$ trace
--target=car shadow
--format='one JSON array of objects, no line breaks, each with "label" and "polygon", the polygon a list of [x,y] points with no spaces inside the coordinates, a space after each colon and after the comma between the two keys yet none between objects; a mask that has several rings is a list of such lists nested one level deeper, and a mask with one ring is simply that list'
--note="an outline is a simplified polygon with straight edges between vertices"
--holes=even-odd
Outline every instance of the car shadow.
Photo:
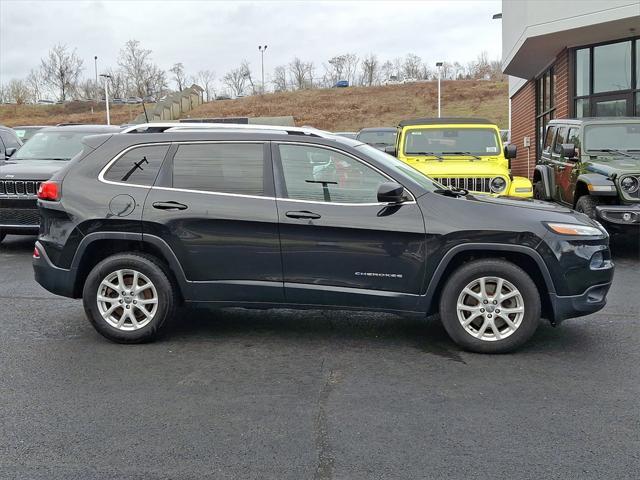
[{"label": "car shadow", "polygon": [[633,234],[619,235],[612,235],[610,239],[610,247],[614,261],[617,260],[640,260],[640,234],[631,235]]},{"label": "car shadow", "polygon": [[17,253],[24,252],[29,254],[33,252],[34,245],[37,239],[37,236],[22,236],[8,235],[0,244],[0,252],[13,252]]}]

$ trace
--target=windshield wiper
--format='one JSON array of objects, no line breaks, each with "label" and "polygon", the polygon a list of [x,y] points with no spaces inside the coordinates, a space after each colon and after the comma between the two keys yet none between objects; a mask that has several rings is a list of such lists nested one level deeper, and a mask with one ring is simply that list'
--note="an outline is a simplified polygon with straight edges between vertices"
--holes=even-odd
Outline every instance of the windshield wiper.
[{"label": "windshield wiper", "polygon": [[448,189],[438,189],[434,190],[434,193],[441,194],[445,196],[448,196],[457,198],[466,196],[469,193],[468,190],[462,189],[456,187],[452,187]]},{"label": "windshield wiper", "polygon": [[480,159],[482,158],[469,152],[465,152],[457,151],[455,152],[443,152],[443,155],[465,155],[473,157],[478,160],[482,160]]},{"label": "windshield wiper", "polygon": [[431,156],[436,158],[439,160],[444,160],[444,158],[438,154],[437,154],[433,152],[406,152],[407,155],[412,156],[416,155],[427,156]]}]

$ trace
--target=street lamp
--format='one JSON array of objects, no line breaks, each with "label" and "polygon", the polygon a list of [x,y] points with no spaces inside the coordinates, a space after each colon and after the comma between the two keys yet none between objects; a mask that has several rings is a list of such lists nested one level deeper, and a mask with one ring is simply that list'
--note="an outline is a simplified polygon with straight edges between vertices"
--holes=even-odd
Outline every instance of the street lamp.
[{"label": "street lamp", "polygon": [[112,78],[110,75],[106,74],[100,74],[100,77],[104,77],[105,85],[105,99],[106,109],[107,125],[110,125],[110,119],[109,102],[108,85],[108,81]]},{"label": "street lamp", "polygon": [[441,72],[443,64],[443,62],[436,62],[436,66],[438,70],[438,118],[442,117],[441,116]]},{"label": "street lamp", "polygon": [[98,80],[97,65],[97,61],[98,57],[94,55],[95,78],[95,99],[96,103],[99,103],[99,93]]},{"label": "street lamp", "polygon": [[264,74],[264,54],[267,48],[267,44],[263,46],[258,46],[258,48],[261,53],[261,77],[262,89],[262,93],[263,95],[265,91]]}]

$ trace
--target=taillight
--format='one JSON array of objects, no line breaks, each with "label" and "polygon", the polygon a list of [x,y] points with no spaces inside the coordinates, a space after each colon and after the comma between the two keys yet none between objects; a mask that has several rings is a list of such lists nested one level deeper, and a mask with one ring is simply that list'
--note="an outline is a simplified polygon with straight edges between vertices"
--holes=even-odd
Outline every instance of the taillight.
[{"label": "taillight", "polygon": [[60,188],[58,183],[52,181],[42,182],[38,190],[38,198],[42,200],[56,201],[60,199]]},{"label": "taillight", "polygon": [[37,247],[38,246],[34,247],[33,256],[34,259],[39,259],[40,257],[40,253]]}]

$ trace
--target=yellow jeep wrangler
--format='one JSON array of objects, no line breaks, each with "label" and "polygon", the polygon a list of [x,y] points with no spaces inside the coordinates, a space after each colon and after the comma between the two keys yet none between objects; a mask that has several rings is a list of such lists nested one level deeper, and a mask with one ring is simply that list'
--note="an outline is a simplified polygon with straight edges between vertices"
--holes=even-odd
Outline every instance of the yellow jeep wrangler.
[{"label": "yellow jeep wrangler", "polygon": [[488,120],[471,118],[423,118],[411,120],[401,121],[398,126],[398,133],[395,147],[388,147],[384,150],[447,187],[461,188],[470,191],[498,196],[533,197],[533,188],[529,179],[522,177],[515,177],[510,174],[510,160],[516,156],[516,146],[511,144],[503,147],[498,127]]}]

